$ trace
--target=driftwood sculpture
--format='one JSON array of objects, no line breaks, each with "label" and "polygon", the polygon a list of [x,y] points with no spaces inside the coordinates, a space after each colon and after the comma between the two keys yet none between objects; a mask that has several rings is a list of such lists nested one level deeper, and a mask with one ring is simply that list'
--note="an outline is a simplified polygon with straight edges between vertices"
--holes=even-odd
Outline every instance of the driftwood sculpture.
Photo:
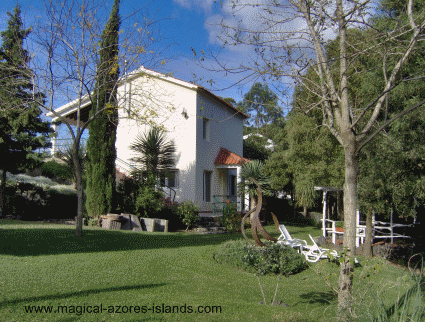
[{"label": "driftwood sculpture", "polygon": [[[258,202],[255,208],[246,213],[242,220],[241,225],[241,230],[243,235],[246,240],[249,240],[245,233],[244,226],[245,221],[249,215],[250,216],[250,220],[252,231],[253,238],[256,243],[260,246],[265,246],[260,240],[258,236],[257,229],[263,237],[267,240],[273,241],[277,241],[277,239],[269,235],[261,224],[259,216],[262,206],[262,194],[260,186],[258,182],[254,179],[250,177],[249,179],[255,184],[258,197]],[[275,224],[278,231],[279,231],[279,224],[276,216],[272,213],[273,220]]]}]

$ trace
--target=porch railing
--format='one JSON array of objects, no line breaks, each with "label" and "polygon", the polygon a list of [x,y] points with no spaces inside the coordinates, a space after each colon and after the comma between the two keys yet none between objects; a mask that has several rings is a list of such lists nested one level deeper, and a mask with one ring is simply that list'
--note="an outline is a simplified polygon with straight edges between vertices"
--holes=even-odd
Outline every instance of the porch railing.
[{"label": "porch railing", "polygon": [[213,195],[213,201],[214,199],[213,206],[213,212],[214,214],[223,213],[223,212],[225,205],[226,207],[227,201],[236,203],[237,205],[241,203],[237,201],[237,196],[235,195]]}]

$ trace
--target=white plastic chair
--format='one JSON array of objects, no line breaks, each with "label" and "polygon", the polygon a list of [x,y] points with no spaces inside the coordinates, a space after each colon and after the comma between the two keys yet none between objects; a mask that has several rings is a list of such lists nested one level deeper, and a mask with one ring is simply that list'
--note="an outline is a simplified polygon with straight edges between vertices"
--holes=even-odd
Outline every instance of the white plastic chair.
[{"label": "white plastic chair", "polygon": [[301,251],[303,250],[303,247],[307,246],[307,242],[305,240],[297,239],[292,238],[285,226],[282,224],[278,226],[281,232],[281,236],[279,236],[277,243],[289,246],[293,248],[298,248],[300,252]]},{"label": "white plastic chair", "polygon": [[319,247],[316,242],[310,234],[309,236],[313,243],[313,247],[308,245],[303,247],[301,251],[302,253],[305,257],[308,262],[317,262],[322,258],[329,258],[329,255],[332,255],[334,257],[338,257],[338,253],[334,250],[331,250],[324,248]]}]

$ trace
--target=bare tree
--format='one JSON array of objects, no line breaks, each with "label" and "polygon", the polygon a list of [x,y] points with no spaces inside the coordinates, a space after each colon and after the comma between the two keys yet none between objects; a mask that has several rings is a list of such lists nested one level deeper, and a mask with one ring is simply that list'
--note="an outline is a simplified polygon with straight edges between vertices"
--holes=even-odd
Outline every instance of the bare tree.
[{"label": "bare tree", "polygon": [[[126,94],[108,98],[112,104],[96,108],[96,113],[90,116],[83,108],[93,104],[96,100],[95,84],[97,79],[102,77],[98,72],[100,38],[110,10],[102,1],[95,0],[77,1],[65,1],[47,0],[44,10],[34,30],[38,65],[35,71],[37,84],[40,90],[47,94],[47,103],[43,106],[51,115],[66,126],[72,139],[72,154],[75,172],[78,200],[78,208],[76,228],[77,237],[82,237],[83,196],[82,179],[82,166],[78,157],[78,153],[84,131],[90,122],[101,115],[106,110],[112,106],[123,106]],[[132,77],[138,73],[137,68],[142,63],[154,64],[159,61],[162,51],[154,46],[160,39],[160,35],[155,33],[159,21],[149,16],[147,8],[142,7],[126,17],[121,17],[120,43],[120,52],[114,66],[125,73],[133,69]],[[149,97],[144,97],[142,102],[133,101],[135,107],[129,117],[135,118],[139,117],[141,122],[150,122],[149,113],[144,114],[143,109],[149,105],[151,109],[156,108],[160,109],[155,102],[149,101]],[[73,107],[73,114],[66,117],[54,109],[66,103]],[[121,76],[114,86],[117,88],[123,84],[125,76]]]},{"label": "bare tree", "polygon": [[[349,260],[355,254],[358,162],[360,150],[382,130],[393,121],[424,104],[424,101],[407,104],[404,110],[384,121],[382,116],[386,113],[386,100],[391,91],[403,82],[416,80],[404,77],[402,70],[423,38],[425,23],[423,7],[420,12],[414,12],[414,0],[406,1],[403,15],[395,17],[391,15],[385,16],[390,26],[384,31],[374,28],[370,20],[371,14],[376,8],[376,4],[368,0],[286,0],[281,1],[273,0],[236,0],[224,2],[223,12],[228,14],[216,20],[214,28],[221,27],[219,35],[222,45],[230,50],[238,46],[242,48],[250,59],[242,60],[239,54],[237,62],[223,58],[224,50],[201,58],[207,68],[242,75],[241,80],[252,80],[260,77],[267,78],[270,83],[284,86],[300,84],[316,98],[310,109],[319,109],[323,115],[323,126],[327,127],[336,138],[343,148],[345,157],[344,212],[345,225],[344,246],[350,250],[341,267],[339,282],[338,315],[341,321],[355,316],[352,306],[352,291],[354,261]],[[382,85],[378,94],[360,106],[353,103],[350,97],[350,74],[362,72],[355,69],[356,63],[378,52],[382,53],[381,64],[373,67],[380,71],[376,76],[380,75]],[[330,39],[337,39],[337,57],[329,58],[325,47]],[[347,34],[354,29],[362,31],[359,39],[348,39]]]}]

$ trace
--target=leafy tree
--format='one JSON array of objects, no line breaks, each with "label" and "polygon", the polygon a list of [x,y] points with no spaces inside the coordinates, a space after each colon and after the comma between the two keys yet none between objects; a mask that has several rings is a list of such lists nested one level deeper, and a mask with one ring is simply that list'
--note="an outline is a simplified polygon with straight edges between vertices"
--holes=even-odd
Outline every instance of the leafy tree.
[{"label": "leafy tree", "polygon": [[94,115],[99,111],[103,111],[88,125],[89,133],[89,138],[87,142],[87,199],[86,206],[89,216],[98,217],[114,210],[115,204],[115,167],[116,151],[115,147],[116,137],[116,130],[118,122],[117,84],[119,76],[118,55],[119,50],[118,43],[120,22],[119,9],[119,0],[115,0],[112,9],[110,17],[102,33],[101,40],[101,47],[99,53],[100,60],[97,69],[97,78],[94,92],[95,96],[90,116]]},{"label": "leafy tree", "polygon": [[[43,89],[47,96],[46,102],[43,106],[55,123],[60,122],[68,129],[68,133],[72,140],[72,152],[76,173],[78,202],[76,228],[76,236],[82,237],[84,203],[82,166],[79,162],[78,153],[84,131],[92,121],[100,116],[105,109],[113,110],[109,104],[102,106],[96,105],[99,86],[95,89],[96,84],[100,85],[98,81],[99,75],[99,52],[102,41],[101,37],[105,28],[106,22],[111,12],[105,13],[105,1],[95,0],[85,0],[83,5],[77,0],[60,1],[56,0],[46,0],[43,13],[38,20],[34,34],[39,51],[39,57],[46,58],[38,60],[37,72],[35,75],[39,85]],[[113,62],[117,70],[135,70],[131,74],[136,76],[140,73],[136,69],[143,65],[154,66],[164,61],[163,51],[158,47],[151,51],[153,45],[162,37],[154,37],[159,21],[151,18],[148,9],[137,8],[120,21],[127,32],[120,34],[119,58]],[[152,116],[152,111],[162,110],[171,111],[174,107],[164,106],[153,95],[145,94],[141,101],[136,98],[127,104],[128,110],[127,116],[143,124],[155,123]],[[55,110],[55,106],[70,103],[71,111]],[[91,116],[86,114],[87,106],[97,106],[98,110]],[[121,85],[120,78],[115,84],[116,89]],[[137,91],[140,87],[131,89]],[[109,118],[113,119],[113,113]]]},{"label": "leafy tree", "polygon": [[1,32],[2,44],[0,52],[0,156],[1,183],[0,188],[0,217],[2,213],[4,202],[4,192],[6,181],[6,171],[12,172],[23,169],[38,161],[40,154],[34,152],[36,149],[50,147],[49,133],[53,132],[49,123],[41,120],[39,104],[43,99],[43,95],[35,91],[33,81],[33,73],[29,67],[30,55],[24,48],[24,41],[32,29],[23,29],[20,6],[16,5],[13,14],[8,13],[9,17],[7,30]]},{"label": "leafy tree", "polygon": [[[403,110],[395,113],[385,121],[386,102],[391,92],[406,82],[417,83],[418,77],[410,77],[404,73],[404,68],[419,46],[425,26],[423,11],[424,6],[419,6],[419,11],[414,11],[414,4],[423,2],[409,0],[401,12],[380,13],[387,21],[386,28],[371,26],[368,16],[373,10],[370,6],[370,1],[357,0],[349,1],[309,1],[301,0],[253,2],[234,0],[228,11],[228,16],[222,19],[222,31],[221,38],[225,46],[239,45],[252,47],[257,57],[248,61],[238,60],[235,65],[219,64],[228,73],[237,73],[246,77],[268,77],[273,81],[285,87],[289,77],[306,88],[317,99],[308,110],[319,110],[323,117],[323,126],[327,127],[344,150],[344,246],[348,248],[349,252],[340,269],[338,301],[338,320],[343,321],[356,316],[352,306],[353,262],[349,258],[355,254],[358,169],[361,150],[392,122],[424,104],[424,100],[410,100],[403,106]],[[369,62],[367,57],[382,54],[379,64],[356,71],[358,77],[374,77],[375,90],[370,92],[372,96],[360,97],[362,104],[353,104],[355,84],[350,82],[350,70],[355,69],[357,63]],[[331,30],[337,35],[336,59],[330,59],[326,51],[326,40]],[[257,23],[250,28],[239,20],[241,13],[257,9]],[[351,29],[359,29],[363,24],[365,32],[360,33],[361,37],[350,41],[348,36]],[[212,56],[216,61],[221,59],[217,56]],[[307,72],[310,68],[315,77]]]},{"label": "leafy tree", "polygon": [[366,237],[364,246],[367,256],[372,256],[371,244],[372,238],[372,220],[373,212],[383,214],[390,214],[392,209],[400,217],[416,216],[416,207],[425,204],[425,182],[424,155],[425,120],[423,114],[418,111],[396,121],[390,125],[386,132],[382,133],[377,139],[365,148],[360,159],[359,182],[359,205],[362,212],[366,214]]},{"label": "leafy tree", "polygon": [[[296,108],[287,115],[286,126],[281,136],[276,138],[277,150],[267,161],[265,168],[272,178],[272,187],[279,190],[284,188],[289,185],[294,187],[296,205],[304,208],[304,216],[307,216],[307,209],[315,205],[317,195],[313,186],[335,186],[340,187],[343,183],[343,157],[342,150],[338,143],[328,130],[321,126],[321,120],[319,115],[315,115],[306,114]],[[299,103],[296,94],[293,103],[295,105]]]},{"label": "leafy tree", "polygon": [[226,98],[222,98],[225,102],[233,106],[234,107],[238,106],[237,105],[237,103],[235,99],[230,97],[224,97]]},{"label": "leafy tree", "polygon": [[283,117],[282,111],[278,105],[278,100],[276,94],[271,91],[267,85],[257,82],[251,88],[244,96],[243,100],[241,104],[241,110],[245,111],[251,117],[248,121],[249,126],[255,127],[258,131],[261,126],[268,123],[280,121]]},{"label": "leafy tree", "polygon": [[243,140],[243,157],[252,160],[256,160],[265,161],[271,154],[273,151],[265,147],[269,145],[266,137],[254,134]]}]

